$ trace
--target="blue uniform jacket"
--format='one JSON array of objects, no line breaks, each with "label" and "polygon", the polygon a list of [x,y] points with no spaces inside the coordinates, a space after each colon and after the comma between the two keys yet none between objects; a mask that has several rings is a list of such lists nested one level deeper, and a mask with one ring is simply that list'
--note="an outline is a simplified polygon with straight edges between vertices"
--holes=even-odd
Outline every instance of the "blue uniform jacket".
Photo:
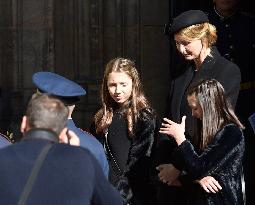
[{"label": "blue uniform jacket", "polygon": [[[122,205],[122,200],[119,194],[105,177],[95,157],[87,150],[83,148],[60,143],[54,143],[47,155],[38,174],[27,201],[26,205],[72,205],[89,205],[93,204],[102,205]],[[50,141],[39,139],[27,139],[9,146],[0,150],[0,204],[7,205],[16,205],[27,180],[30,174],[35,161],[42,149]]]},{"label": "blue uniform jacket", "polygon": [[0,133],[0,149],[5,147],[11,144],[11,142],[7,140],[5,136]]},{"label": "blue uniform jacket", "polygon": [[95,157],[98,161],[103,170],[105,176],[108,178],[109,171],[109,167],[107,159],[102,145],[96,138],[89,133],[77,128],[72,119],[69,119],[67,123],[67,128],[75,132],[78,137],[79,137],[80,141],[80,146],[85,148],[89,150]]}]

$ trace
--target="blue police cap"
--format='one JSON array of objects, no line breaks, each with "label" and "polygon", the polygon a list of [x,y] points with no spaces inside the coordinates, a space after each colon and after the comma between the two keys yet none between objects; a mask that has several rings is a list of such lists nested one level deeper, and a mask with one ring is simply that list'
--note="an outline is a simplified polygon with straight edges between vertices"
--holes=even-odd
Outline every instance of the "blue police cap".
[{"label": "blue police cap", "polygon": [[43,72],[38,72],[33,75],[32,78],[33,82],[36,86],[40,92],[50,94],[60,98],[64,103],[69,104],[73,104],[79,100],[79,96],[82,96],[86,94],[86,91],[81,86],[74,82],[64,77],[54,73],[50,72],[45,72],[41,71]]},{"label": "blue police cap", "polygon": [[189,10],[182,13],[175,18],[174,18],[170,29],[170,33],[173,34],[174,34],[184,28],[186,28],[192,25],[208,22],[209,22],[208,16],[202,11],[200,10]]}]

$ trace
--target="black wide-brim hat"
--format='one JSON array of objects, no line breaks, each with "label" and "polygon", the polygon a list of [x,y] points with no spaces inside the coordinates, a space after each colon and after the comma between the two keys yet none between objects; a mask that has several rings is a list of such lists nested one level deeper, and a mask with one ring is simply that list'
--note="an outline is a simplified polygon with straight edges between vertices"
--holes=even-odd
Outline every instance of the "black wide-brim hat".
[{"label": "black wide-brim hat", "polygon": [[192,25],[208,22],[209,22],[208,16],[202,11],[200,10],[189,10],[182,13],[173,19],[173,21],[170,30],[170,34],[174,34],[182,29],[186,28]]}]

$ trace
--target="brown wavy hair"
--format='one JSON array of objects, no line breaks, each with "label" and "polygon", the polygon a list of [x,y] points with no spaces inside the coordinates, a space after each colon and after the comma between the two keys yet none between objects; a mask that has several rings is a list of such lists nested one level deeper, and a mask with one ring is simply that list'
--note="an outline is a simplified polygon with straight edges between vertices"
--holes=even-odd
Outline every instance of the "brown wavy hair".
[{"label": "brown wavy hair", "polygon": [[199,124],[198,135],[202,137],[199,140],[200,150],[204,150],[212,141],[217,132],[223,128],[226,125],[230,123],[236,124],[240,129],[244,129],[244,127],[239,120],[237,116],[236,116],[232,107],[225,95],[225,92],[223,87],[217,80],[213,79],[203,80],[198,82],[191,85],[188,91],[188,96],[194,95],[201,107],[202,111],[202,123],[200,126]]},{"label": "brown wavy hair", "polygon": [[96,134],[102,134],[109,126],[111,124],[114,110],[118,109],[119,107],[118,103],[115,102],[110,95],[107,84],[109,74],[112,72],[122,72],[128,75],[132,80],[132,91],[130,99],[123,105],[122,110],[127,119],[128,125],[128,131],[131,138],[134,134],[133,126],[139,116],[139,111],[145,108],[150,108],[149,103],[144,94],[137,70],[134,62],[128,59],[118,57],[120,58],[111,59],[106,66],[103,79],[101,86],[101,96],[102,106],[100,110],[96,113],[94,117],[96,129]]}]

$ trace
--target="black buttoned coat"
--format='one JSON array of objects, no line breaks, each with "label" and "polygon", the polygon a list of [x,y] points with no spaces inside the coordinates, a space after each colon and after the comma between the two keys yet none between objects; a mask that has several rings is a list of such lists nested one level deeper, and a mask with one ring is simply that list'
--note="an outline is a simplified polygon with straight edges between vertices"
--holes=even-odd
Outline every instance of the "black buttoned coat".
[{"label": "black buttoned coat", "polygon": [[212,49],[211,56],[207,56],[199,70],[195,71],[194,65],[190,64],[186,67],[182,73],[172,80],[169,93],[166,112],[165,116],[174,121],[180,123],[181,118],[183,115],[187,115],[186,122],[186,132],[191,138],[194,136],[194,132],[193,128],[194,126],[195,120],[192,116],[191,110],[187,102],[187,90],[190,84],[191,84],[202,79],[215,79],[219,81],[223,85],[225,92],[231,103],[234,108],[237,100],[240,87],[241,76],[239,67],[235,64],[221,56],[215,46]]}]

